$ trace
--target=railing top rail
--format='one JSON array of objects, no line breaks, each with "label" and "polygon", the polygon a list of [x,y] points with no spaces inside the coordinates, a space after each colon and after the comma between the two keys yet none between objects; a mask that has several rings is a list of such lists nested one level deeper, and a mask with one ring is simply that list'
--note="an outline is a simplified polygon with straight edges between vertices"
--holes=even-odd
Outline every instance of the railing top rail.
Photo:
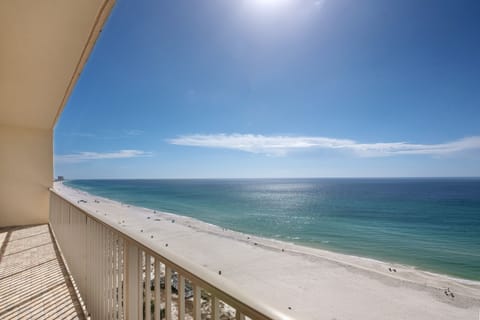
[{"label": "railing top rail", "polygon": [[159,256],[163,263],[186,277],[193,282],[200,285],[204,289],[217,296],[224,301],[241,312],[256,319],[287,320],[293,320],[294,318],[270,306],[260,302],[244,292],[240,290],[229,280],[199,266],[190,262],[177,254],[158,244],[153,243],[148,239],[143,239],[141,235],[104,220],[88,209],[81,207],[51,187],[50,191],[83,213],[90,218],[119,234],[128,241],[132,242],[150,254],[155,256]]}]

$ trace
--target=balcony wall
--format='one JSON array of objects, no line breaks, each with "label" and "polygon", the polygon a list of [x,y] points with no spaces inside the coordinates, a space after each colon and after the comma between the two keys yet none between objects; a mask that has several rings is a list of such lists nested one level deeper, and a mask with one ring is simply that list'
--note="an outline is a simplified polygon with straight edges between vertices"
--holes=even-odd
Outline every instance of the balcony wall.
[{"label": "balcony wall", "polygon": [[34,129],[4,126],[0,125],[0,226],[25,225],[47,223],[49,211],[49,188],[52,184],[53,171],[52,129]]},{"label": "balcony wall", "polygon": [[52,131],[69,97],[108,16],[115,2],[111,0],[67,1],[43,0],[41,1],[0,1],[0,227],[43,223],[47,223],[49,200],[48,189],[53,178]]}]

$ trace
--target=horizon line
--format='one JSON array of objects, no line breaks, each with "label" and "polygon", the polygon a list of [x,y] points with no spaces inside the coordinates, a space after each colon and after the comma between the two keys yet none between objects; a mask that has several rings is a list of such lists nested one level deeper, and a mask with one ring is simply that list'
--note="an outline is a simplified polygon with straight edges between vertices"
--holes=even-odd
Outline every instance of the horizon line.
[{"label": "horizon line", "polygon": [[322,177],[318,176],[314,177],[305,177],[300,176],[296,177],[197,177],[159,178],[92,178],[73,178],[65,179],[62,181],[79,180],[244,180],[265,179],[263,180],[272,179],[270,180],[277,179],[480,179],[480,176],[387,176],[383,177],[367,176],[358,176],[347,177],[337,176],[327,177],[329,176]]}]

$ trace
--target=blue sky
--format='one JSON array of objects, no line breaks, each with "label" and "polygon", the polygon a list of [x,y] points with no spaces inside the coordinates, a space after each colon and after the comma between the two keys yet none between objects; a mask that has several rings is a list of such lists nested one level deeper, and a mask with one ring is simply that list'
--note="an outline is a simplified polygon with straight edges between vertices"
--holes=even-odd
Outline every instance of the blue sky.
[{"label": "blue sky", "polygon": [[165,178],[326,177],[480,176],[480,21],[480,1],[406,0],[399,1],[369,0],[274,0],[118,1],[55,128],[55,174],[73,178]]}]

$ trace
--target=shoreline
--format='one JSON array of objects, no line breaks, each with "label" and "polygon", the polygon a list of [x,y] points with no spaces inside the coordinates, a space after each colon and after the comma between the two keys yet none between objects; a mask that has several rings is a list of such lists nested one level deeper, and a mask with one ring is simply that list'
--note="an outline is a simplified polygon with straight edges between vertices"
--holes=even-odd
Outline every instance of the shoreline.
[{"label": "shoreline", "polygon": [[[172,233],[164,239],[184,250],[191,250],[185,255],[215,273],[221,267],[222,273],[232,281],[247,289],[255,288],[253,292],[268,292],[277,286],[299,296],[293,297],[285,293],[265,294],[265,300],[271,304],[280,308],[286,304],[296,304],[294,311],[300,318],[324,319],[323,315],[317,315],[318,310],[327,308],[325,320],[333,317],[363,319],[374,319],[404,317],[408,315],[408,319],[448,319],[461,314],[472,318],[477,317],[480,306],[480,282],[422,270],[412,266],[381,261],[371,258],[345,254],[275,239],[261,237],[227,229],[186,216],[129,205],[114,200],[93,195],[83,191],[66,186],[62,183],[55,183],[55,189],[73,201],[86,197],[88,202],[80,205],[97,212],[106,212],[100,217],[112,222],[127,221],[126,227],[143,226],[150,232]],[[215,251],[205,256],[191,249],[192,245],[200,247],[218,246]],[[377,308],[380,303],[386,312],[373,316],[371,308]],[[263,262],[254,261],[251,266],[244,263],[250,259],[257,259],[263,256],[269,257]],[[455,294],[455,298],[447,297],[444,293],[445,288],[450,288]],[[145,219],[158,220],[159,226],[145,223]],[[435,307],[433,311],[422,310],[425,305]],[[316,286],[334,294],[333,298],[323,290],[315,290]],[[392,301],[391,294],[403,297]],[[345,302],[353,307],[345,312]],[[219,262],[212,266],[212,257]],[[235,256],[224,257],[233,251]],[[302,295],[308,295],[306,299],[302,299]],[[418,302],[410,301],[414,297]]]}]

